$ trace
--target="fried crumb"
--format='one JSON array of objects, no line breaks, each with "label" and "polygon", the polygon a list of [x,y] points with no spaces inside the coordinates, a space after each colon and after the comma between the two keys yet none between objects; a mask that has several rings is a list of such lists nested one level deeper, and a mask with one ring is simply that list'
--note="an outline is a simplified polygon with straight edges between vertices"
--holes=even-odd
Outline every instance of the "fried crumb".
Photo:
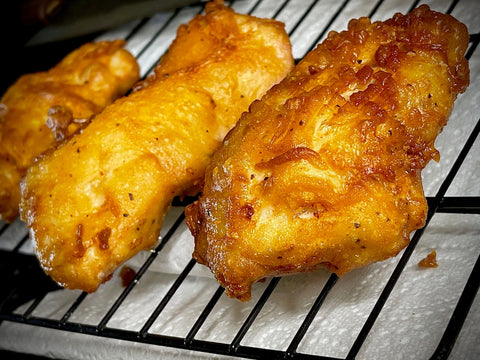
[{"label": "fried crumb", "polygon": [[438,264],[436,258],[436,251],[434,250],[432,250],[426,257],[419,261],[418,266],[424,268],[433,268],[438,267]]},{"label": "fried crumb", "polygon": [[122,280],[122,285],[123,287],[127,287],[131,281],[132,281],[136,274],[135,270],[126,265],[124,266],[123,266],[119,274],[119,276]]}]

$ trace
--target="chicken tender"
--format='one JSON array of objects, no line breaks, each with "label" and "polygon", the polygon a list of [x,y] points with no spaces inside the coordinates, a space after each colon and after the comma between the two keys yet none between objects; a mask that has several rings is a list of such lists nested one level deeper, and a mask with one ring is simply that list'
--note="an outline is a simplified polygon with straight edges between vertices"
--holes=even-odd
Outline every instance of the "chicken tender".
[{"label": "chicken tender", "polygon": [[325,41],[307,55],[283,81],[268,92],[262,100],[253,103],[215,153],[206,171],[205,184],[201,197],[186,209],[187,224],[195,238],[194,259],[209,267],[228,295],[247,302],[250,298],[252,284],[265,277],[302,272],[325,266],[340,276],[356,268],[394,256],[408,244],[410,232],[425,225],[427,206],[422,187],[421,171],[430,160],[440,158],[433,142],[446,123],[458,93],[465,91],[469,81],[468,63],[464,57],[469,39],[466,27],[451,16],[431,11],[426,5],[406,15],[397,14],[389,21],[372,23],[366,17],[350,21],[347,31],[330,33]]},{"label": "chicken tender", "polygon": [[123,263],[141,250],[153,247],[157,242],[163,219],[174,197],[189,193],[200,186],[204,177],[204,170],[213,152],[220,144],[227,131],[231,128],[252,101],[262,96],[270,87],[283,79],[293,66],[290,43],[282,23],[234,13],[220,2],[206,3],[206,14],[195,16],[188,25],[180,26],[175,40],[157,66],[153,75],[137,86],[129,96],[119,99],[94,118],[89,126],[52,154],[31,167],[22,185],[21,215],[28,225],[36,254],[44,270],[61,285],[67,288],[93,292]]},{"label": "chicken tender", "polygon": [[10,222],[17,218],[20,199],[20,182],[29,167],[39,155],[52,148],[60,141],[87,125],[91,117],[128,91],[139,78],[139,68],[135,58],[124,48],[125,42],[121,40],[85,44],[68,55],[59,63],[49,71],[23,75],[5,93],[0,102],[0,219]]}]

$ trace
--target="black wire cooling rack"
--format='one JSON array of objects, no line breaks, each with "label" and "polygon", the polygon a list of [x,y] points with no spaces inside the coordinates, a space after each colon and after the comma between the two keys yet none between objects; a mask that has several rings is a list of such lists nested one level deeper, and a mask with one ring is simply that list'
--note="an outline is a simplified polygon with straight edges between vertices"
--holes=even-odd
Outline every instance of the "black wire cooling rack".
[{"label": "black wire cooling rack", "polygon": [[[384,327],[383,315],[393,309],[388,303],[407,269],[412,268],[412,256],[427,232],[442,228],[442,218],[456,216],[460,235],[464,217],[469,217],[474,229],[473,236],[479,235],[480,194],[465,192],[467,196],[451,194],[453,184],[462,179],[466,168],[470,168],[480,128],[479,109],[471,106],[472,100],[457,103],[453,116],[456,122],[469,122],[469,131],[455,139],[455,155],[425,175],[436,179],[427,190],[429,210],[425,227],[415,232],[408,247],[381,272],[388,272],[382,279],[369,310],[363,313],[356,331],[340,355],[321,352],[325,344],[320,340],[323,326],[328,326],[324,332],[331,332],[342,328],[343,324],[329,324],[324,304],[338,292],[347,297],[355,295],[350,283],[341,281],[334,275],[322,273],[324,280],[315,295],[301,306],[301,311],[293,306],[278,316],[289,316],[297,312],[295,326],[287,330],[280,325],[277,332],[289,332],[288,340],[279,346],[259,346],[246,341],[250,333],[261,334],[266,323],[277,320],[275,313],[258,320],[265,308],[277,308],[279,297],[273,296],[282,283],[288,282],[286,296],[293,297],[302,292],[296,287],[296,281],[277,277],[260,284],[258,294],[246,308],[229,341],[199,337],[204,327],[212,327],[211,318],[218,319],[217,309],[238,311],[241,305],[231,299],[226,300],[221,287],[214,285],[209,291],[184,334],[153,331],[155,324],[166,310],[174,297],[182,296],[187,279],[192,279],[191,271],[198,266],[192,259],[172,278],[146,318],[140,319],[140,324],[135,330],[122,328],[115,320],[115,315],[125,307],[136,288],[152,272],[151,266],[170,242],[177,241],[175,235],[184,224],[183,207],[185,203],[176,200],[173,207],[177,214],[164,230],[158,246],[150,252],[136,272],[132,281],[118,292],[114,298],[95,300],[105,303],[103,316],[92,323],[84,322],[76,315],[92,295],[77,293],[58,317],[40,316],[36,314],[47,298],[59,293],[60,288],[44,275],[28,247],[29,241],[26,229],[19,220],[10,225],[0,223],[0,270],[3,279],[0,300],[0,330],[12,322],[38,328],[47,328],[154,346],[161,349],[178,349],[191,350],[186,354],[194,358],[200,354],[223,355],[256,359],[341,359],[372,358],[363,349],[372,338],[385,336],[389,329]],[[424,2],[346,0],[342,1],[297,1],[239,0],[228,3],[238,11],[284,21],[294,47],[294,56],[299,59],[323,39],[330,30],[342,30],[349,18],[363,16],[381,19],[389,17],[396,11],[407,12]],[[138,59],[144,76],[150,72],[175,35],[176,27],[203,10],[203,2],[133,22],[99,37],[125,37],[131,51]],[[427,359],[447,359],[453,351],[466,321],[475,321],[478,317],[478,307],[471,311],[480,283],[479,246],[467,250],[472,259],[463,273],[464,279],[449,279],[461,283],[453,295],[445,288],[445,299],[451,294],[450,309],[445,316],[444,326],[435,332],[434,346],[428,353]],[[466,56],[472,63],[471,85],[465,96],[474,99],[480,88],[478,43],[480,39],[479,27],[472,23],[470,29],[470,45]],[[434,0],[427,2],[434,9],[461,17],[479,10],[475,1],[449,1]],[[404,308],[403,314],[414,316],[419,312],[435,312],[435,305],[427,307]],[[480,356],[480,348],[476,344],[456,353],[459,357],[475,355]],[[402,288],[408,289],[399,299],[406,299],[416,284],[407,283]],[[424,340],[430,337],[427,331],[424,337],[419,335],[415,346],[422,347]],[[469,325],[474,337],[480,335],[480,326]],[[345,319],[353,319],[359,314],[347,312]],[[430,224],[439,214],[443,215],[435,226]],[[444,149],[452,143],[446,134]],[[23,351],[17,348],[3,345],[8,350]],[[479,175],[479,168],[473,167],[473,174]],[[423,270],[433,275],[437,269]],[[314,322],[317,330],[310,336]]]}]

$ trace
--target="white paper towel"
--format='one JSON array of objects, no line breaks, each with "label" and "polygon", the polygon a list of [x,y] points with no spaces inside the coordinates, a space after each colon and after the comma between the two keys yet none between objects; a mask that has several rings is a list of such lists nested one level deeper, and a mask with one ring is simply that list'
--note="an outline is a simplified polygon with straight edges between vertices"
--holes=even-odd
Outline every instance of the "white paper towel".
[{"label": "white paper towel", "polygon": [[[480,226],[479,215],[436,214],[428,227],[358,355],[357,359],[426,359],[432,354],[442,334],[480,251]],[[327,298],[298,348],[298,352],[343,358],[347,354],[402,254],[398,257],[357,270],[339,279]],[[64,359],[125,359],[138,358],[185,359],[222,359],[227,357],[72,333],[6,322],[0,324],[0,348]],[[258,347],[285,350],[330,275],[326,270],[282,278],[241,344]],[[190,259],[194,242],[183,222],[106,326],[138,331],[143,325]],[[465,94],[459,97],[449,123],[436,142],[442,156],[439,163],[430,163],[423,173],[426,196],[435,195],[479,117],[480,107],[477,95],[480,91],[480,57],[478,49],[470,60],[471,85]],[[150,332],[184,338],[218,286],[207,268],[197,264],[152,326]],[[251,302],[244,304],[223,295],[195,338],[230,344],[269,281],[254,285]],[[88,295],[69,321],[97,325],[123,289],[119,277],[115,276],[95,293]],[[295,57],[302,57],[310,41],[341,6],[341,2],[329,0],[314,5],[310,14],[294,32],[292,38]],[[448,191],[447,196],[480,196],[480,145],[477,141]],[[480,302],[477,297],[451,355],[451,359],[472,359],[480,357]],[[60,319],[81,292],[61,290],[48,294],[32,315],[55,319]],[[479,32],[480,1],[460,1],[452,13],[468,25],[471,33]],[[330,28],[338,30],[345,28],[348,19],[367,14],[376,5],[371,1],[351,0]],[[309,7],[313,2],[292,0],[278,16],[290,31],[302,11],[294,11],[296,7]],[[144,73],[156,61],[172,36],[172,31],[163,34],[155,51],[142,53],[141,64]],[[390,17],[394,11],[405,11],[411,4],[398,0],[385,0],[378,9],[374,18],[380,20]],[[1,247],[7,248],[26,233],[24,225],[17,221],[3,234]],[[264,0],[253,12],[259,16],[273,16],[279,9],[279,2]],[[436,249],[439,268],[421,270],[416,264],[432,250]],[[145,37],[169,17],[164,13],[153,17],[139,33]],[[184,209],[175,207],[169,212],[162,231],[163,237]],[[170,26],[173,32],[180,22],[185,22],[198,10],[190,8],[182,10]],[[249,12],[257,1],[236,1],[233,6],[240,12]],[[150,252],[142,252],[128,263],[137,270],[144,262]],[[136,55],[144,42],[139,36],[129,39],[129,46]],[[428,2],[435,10],[446,11],[450,1],[433,0]],[[21,251],[32,252],[28,241]],[[27,308],[26,304],[17,310],[20,314]]]},{"label": "white paper towel", "polygon": [[[359,355],[358,359],[426,359],[432,354],[449,319],[470,271],[480,251],[478,216],[438,214],[418,245]],[[340,279],[330,293],[299,347],[298,352],[336,357],[346,356],[397,262],[398,257],[350,273]],[[162,354],[162,359],[181,358],[187,354],[183,351],[170,348],[161,348],[52,330],[41,329],[7,322],[0,327],[0,345],[10,349],[44,354],[59,358],[84,359],[101,359],[105,358],[130,359],[132,355],[152,358]],[[330,275],[327,271],[321,270],[313,273],[284,277],[280,282],[244,339],[242,345],[285,350]],[[189,276],[150,329],[151,333],[185,337],[208,301],[219,285],[209,277]],[[177,275],[155,272],[147,272],[108,324],[109,327],[139,331],[175,280]],[[230,343],[269,281],[254,285],[252,302],[245,304],[223,296],[197,335],[197,339]],[[117,276],[85,299],[69,321],[97,325],[122,290],[121,281]],[[49,294],[32,315],[59,320],[81,292],[62,290]],[[462,348],[454,359],[472,359],[480,353],[478,341],[479,330],[477,322],[467,322],[459,339]],[[420,269],[416,263],[432,250],[436,248],[439,267],[434,269]],[[478,306],[471,311],[478,318]],[[195,354],[194,358],[201,358],[205,355]],[[17,311],[25,311],[26,305]],[[205,358],[217,358],[210,355]]]}]

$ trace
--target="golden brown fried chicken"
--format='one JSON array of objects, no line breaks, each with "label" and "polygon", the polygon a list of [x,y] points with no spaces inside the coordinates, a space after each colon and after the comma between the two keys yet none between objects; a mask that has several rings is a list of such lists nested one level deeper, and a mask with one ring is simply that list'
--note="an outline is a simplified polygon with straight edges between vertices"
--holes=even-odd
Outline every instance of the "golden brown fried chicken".
[{"label": "golden brown fried chicken", "polygon": [[187,223],[195,238],[195,259],[209,267],[230,296],[245,301],[249,299],[252,283],[265,277],[306,271],[326,266],[339,275],[359,267],[394,256],[408,244],[410,232],[423,226],[428,211],[421,181],[421,171],[430,160],[439,158],[433,141],[446,123],[457,94],[467,88],[469,72],[464,53],[468,44],[467,28],[450,16],[431,11],[425,5],[407,15],[397,14],[389,21],[372,23],[366,18],[350,21],[347,31],[330,33],[325,41],[307,55],[281,83],[270,90],[261,101],[254,102],[226,138],[207,169],[204,189],[199,201],[187,207]]},{"label": "golden brown fried chicken", "polygon": [[17,217],[20,198],[20,182],[26,171],[40,154],[55,146],[57,140],[62,140],[87,124],[91,117],[128,91],[139,78],[139,68],[135,58],[124,48],[125,42],[121,40],[85,44],[68,55],[59,63],[49,71],[23,75],[6,91],[0,102],[0,219],[10,222]]},{"label": "golden brown fried chicken", "polygon": [[163,219],[173,197],[180,195],[202,182],[205,168],[213,152],[220,144],[227,130],[231,128],[253,100],[260,97],[274,84],[279,82],[293,66],[290,43],[282,23],[271,20],[265,20],[235,13],[220,2],[206,4],[206,14],[196,16],[190,23],[179,28],[176,39],[155,70],[155,74],[137,87],[129,96],[118,100],[98,115],[83,132],[30,169],[22,185],[21,215],[29,226],[36,253],[44,270],[58,283],[68,288],[93,292],[124,262],[141,250],[151,248],[157,242]]}]

